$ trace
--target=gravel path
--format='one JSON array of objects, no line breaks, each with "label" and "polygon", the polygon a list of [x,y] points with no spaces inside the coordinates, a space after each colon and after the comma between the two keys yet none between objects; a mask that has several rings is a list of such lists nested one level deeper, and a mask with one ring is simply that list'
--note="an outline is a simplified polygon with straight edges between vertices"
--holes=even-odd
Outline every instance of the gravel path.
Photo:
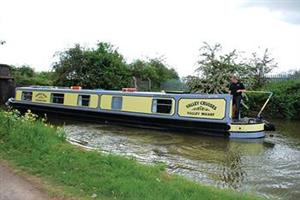
[{"label": "gravel path", "polygon": [[12,170],[5,166],[0,163],[0,200],[48,200],[49,198],[47,195],[38,189],[38,187],[24,178],[20,176],[15,174]]}]

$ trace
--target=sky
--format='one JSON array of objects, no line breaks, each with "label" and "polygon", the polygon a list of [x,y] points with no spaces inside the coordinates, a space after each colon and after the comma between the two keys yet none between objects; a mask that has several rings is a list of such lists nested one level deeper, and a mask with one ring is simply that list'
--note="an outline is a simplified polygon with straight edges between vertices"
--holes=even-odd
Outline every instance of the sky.
[{"label": "sky", "polygon": [[97,42],[109,42],[114,45],[125,58],[128,63],[136,59],[145,59],[149,57],[164,57],[166,63],[177,70],[180,76],[186,76],[194,73],[199,55],[199,50],[205,41],[210,44],[221,43],[225,52],[235,49],[250,53],[255,51],[262,52],[265,47],[269,49],[279,66],[273,73],[280,73],[300,69],[300,0],[229,0],[225,1],[209,0],[42,0],[0,0],[0,40],[5,40],[5,44],[0,47],[0,63],[15,65],[27,64],[33,67],[38,71],[50,71],[53,63],[57,59],[54,55],[58,52],[74,46],[75,42],[87,47],[94,47]]}]

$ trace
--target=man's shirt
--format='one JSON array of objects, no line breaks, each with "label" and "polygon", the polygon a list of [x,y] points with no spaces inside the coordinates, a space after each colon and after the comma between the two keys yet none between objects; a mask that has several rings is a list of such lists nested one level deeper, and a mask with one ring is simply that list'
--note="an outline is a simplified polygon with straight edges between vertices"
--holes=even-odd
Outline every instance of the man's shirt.
[{"label": "man's shirt", "polygon": [[233,97],[236,97],[241,95],[242,94],[241,92],[237,92],[237,90],[241,90],[245,89],[244,85],[242,83],[238,82],[236,83],[231,83],[229,87],[230,92],[231,90],[231,95],[233,95]]}]

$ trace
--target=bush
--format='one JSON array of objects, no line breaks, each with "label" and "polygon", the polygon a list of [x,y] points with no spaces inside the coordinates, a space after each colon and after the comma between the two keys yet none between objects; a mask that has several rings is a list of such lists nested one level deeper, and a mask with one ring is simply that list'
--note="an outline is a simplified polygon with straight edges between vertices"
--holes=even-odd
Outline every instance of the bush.
[{"label": "bush", "polygon": [[[272,82],[265,85],[261,90],[273,92],[273,96],[265,109],[264,114],[267,117],[273,117],[291,119],[300,119],[300,79],[296,80],[292,80],[276,82]],[[249,103],[251,110],[259,110],[262,105],[266,99],[266,95],[249,95]]]},{"label": "bush", "polygon": [[16,81],[17,86],[22,86],[39,85],[43,85],[47,86],[48,85],[52,85],[53,73],[51,72],[36,72],[32,67],[25,65],[18,67],[12,66],[11,68],[12,76],[13,76],[15,81]]}]

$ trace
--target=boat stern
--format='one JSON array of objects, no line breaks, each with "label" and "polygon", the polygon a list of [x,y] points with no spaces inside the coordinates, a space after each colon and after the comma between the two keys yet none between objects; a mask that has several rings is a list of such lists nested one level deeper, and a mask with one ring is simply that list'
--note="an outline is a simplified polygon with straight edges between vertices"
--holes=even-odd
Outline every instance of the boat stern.
[{"label": "boat stern", "polygon": [[234,138],[249,139],[261,138],[265,137],[265,133],[264,128],[265,124],[263,122],[249,123],[240,123],[236,122],[238,123],[232,123],[230,124],[229,135],[230,138]]}]

